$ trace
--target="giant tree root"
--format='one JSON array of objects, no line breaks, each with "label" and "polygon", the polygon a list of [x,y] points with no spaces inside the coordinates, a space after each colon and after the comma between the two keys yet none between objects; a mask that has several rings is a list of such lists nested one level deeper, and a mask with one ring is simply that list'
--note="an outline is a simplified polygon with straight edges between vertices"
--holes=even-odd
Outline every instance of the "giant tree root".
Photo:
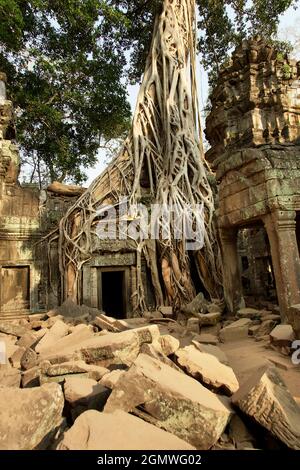
[{"label": "giant tree root", "polygon": [[[221,282],[220,257],[213,217],[214,211],[214,198],[208,179],[209,168],[205,162],[201,138],[197,138],[197,133],[201,136],[195,73],[195,0],[164,0],[162,11],[155,24],[151,49],[146,65],[144,77],[140,90],[131,130],[120,153],[68,211],[61,221],[59,238],[60,266],[63,284],[63,298],[70,297],[79,302],[81,289],[79,273],[84,263],[91,259],[96,248],[96,227],[99,222],[99,208],[109,203],[118,209],[120,197],[125,197],[132,206],[146,198],[148,202],[166,206],[180,212],[189,206],[188,222],[192,228],[198,226],[203,239],[199,250],[193,253],[202,283],[209,295],[216,298],[221,297]],[[185,240],[176,240],[174,236],[165,237],[166,222],[172,235],[174,230],[174,220],[164,221],[157,218],[158,240],[130,240],[137,252],[137,289],[134,293],[134,304],[139,312],[147,308],[141,273],[141,260],[143,255],[148,264],[157,305],[172,304],[175,308],[190,301],[195,295],[195,289],[191,278],[189,253],[186,249]],[[138,208],[131,210],[130,217],[137,218],[141,215]]]}]

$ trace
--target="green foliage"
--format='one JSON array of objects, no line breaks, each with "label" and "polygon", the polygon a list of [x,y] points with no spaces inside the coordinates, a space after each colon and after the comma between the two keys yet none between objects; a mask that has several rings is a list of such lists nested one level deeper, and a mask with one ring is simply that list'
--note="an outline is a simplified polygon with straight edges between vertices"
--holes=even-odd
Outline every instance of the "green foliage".
[{"label": "green foliage", "polygon": [[276,35],[280,17],[291,5],[296,6],[297,0],[254,0],[250,1],[244,0],[197,0],[200,14],[200,19],[198,23],[199,29],[203,32],[198,43],[198,48],[201,55],[204,66],[208,71],[211,84],[215,82],[220,67],[227,59],[230,51],[244,39],[255,36],[259,36],[266,39],[269,43],[273,45],[279,50],[285,53],[291,50],[290,44],[276,40]]},{"label": "green foliage", "polygon": [[[131,83],[139,82],[143,73],[147,56],[149,52],[152,36],[155,18],[158,13],[160,13],[162,6],[162,0],[107,0],[106,3],[111,10],[117,12],[122,13],[126,20],[125,27],[119,33],[119,37],[122,37],[120,45],[130,52],[130,57],[128,75]],[[110,29],[109,24],[106,28]]]},{"label": "green foliage", "polygon": [[[198,19],[199,40],[198,48],[204,68],[209,72],[210,85],[215,82],[220,67],[228,58],[230,51],[244,39],[255,35],[259,35],[271,42],[276,40],[276,34],[280,16],[292,5],[296,5],[299,0],[196,0],[199,12]],[[130,77],[133,82],[137,81],[141,76],[151,41],[153,25],[156,13],[160,10],[163,0],[108,0],[107,4],[118,11],[123,13],[127,20],[126,28],[123,32],[123,44],[131,47],[130,72]]]},{"label": "green foliage", "polygon": [[284,64],[282,67],[283,76],[286,80],[290,79],[292,70],[291,69],[290,65],[288,64]]},{"label": "green foliage", "polygon": [[81,184],[85,177],[81,167],[87,168],[96,162],[100,139],[106,141],[122,136],[129,126],[130,118],[130,107],[127,100],[126,84],[124,80],[124,67],[126,63],[121,43],[112,33],[113,29],[120,32],[126,24],[126,18],[120,13],[108,8],[107,2],[96,0],[38,0],[27,2],[20,0],[0,0],[0,10],[5,19],[0,25],[0,70],[6,72],[8,76],[9,95],[17,109],[17,138],[21,145],[23,161],[30,163],[37,172],[42,167],[47,169],[48,179],[61,181],[68,180]]},{"label": "green foliage", "polygon": [[[17,137],[21,143],[23,159],[33,165],[34,171],[40,174],[46,167],[50,179],[69,180],[79,183],[84,179],[81,168],[95,163],[100,140],[105,141],[123,136],[129,126],[130,112],[126,92],[126,78],[134,83],[140,81],[151,42],[154,21],[162,6],[162,0],[0,0],[1,23],[0,28],[0,70],[7,72],[10,97],[18,108]],[[210,85],[214,85],[220,65],[226,61],[231,50],[244,38],[257,34],[270,40],[276,40],[276,33],[280,15],[298,0],[196,0],[199,10],[198,20],[199,38],[198,49],[204,66],[209,73]],[[286,50],[283,45],[280,50],[284,54]]]}]

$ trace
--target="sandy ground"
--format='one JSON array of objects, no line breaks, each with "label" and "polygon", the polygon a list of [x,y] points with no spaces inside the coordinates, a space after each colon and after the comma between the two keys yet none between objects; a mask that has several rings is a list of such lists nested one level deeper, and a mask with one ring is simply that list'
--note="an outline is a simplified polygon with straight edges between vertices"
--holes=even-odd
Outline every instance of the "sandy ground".
[{"label": "sandy ground", "polygon": [[275,365],[291,393],[299,404],[300,406],[300,365],[294,365],[292,362],[290,357],[286,357],[270,348],[264,341],[256,341],[251,338],[247,338],[240,341],[236,341],[225,343],[220,343],[218,346],[225,352],[234,371],[240,383],[245,382],[254,371],[266,364],[271,365]]}]

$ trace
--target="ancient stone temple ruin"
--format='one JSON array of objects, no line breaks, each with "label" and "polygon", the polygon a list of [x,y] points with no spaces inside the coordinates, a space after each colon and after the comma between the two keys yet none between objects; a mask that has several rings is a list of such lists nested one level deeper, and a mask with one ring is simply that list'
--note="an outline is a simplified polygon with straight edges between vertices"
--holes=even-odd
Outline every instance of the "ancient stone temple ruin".
[{"label": "ancient stone temple ruin", "polygon": [[[71,192],[77,201],[70,201],[68,189],[60,189],[59,194],[68,198],[63,201],[51,187],[44,191],[21,187],[17,180],[19,169],[18,154],[16,149],[14,163],[11,158],[8,163],[14,170],[12,177],[5,180],[9,208],[19,195],[23,203],[15,207],[14,233],[12,246],[20,245],[20,250],[3,262],[3,269],[6,277],[4,305],[14,313],[25,313],[39,311],[69,299],[76,303],[98,308],[119,317],[140,315],[146,310],[165,305],[178,308],[181,304],[190,302],[199,290],[196,282],[205,289],[210,297],[218,297],[221,293],[220,269],[217,263],[219,250],[213,225],[214,197],[207,175],[203,151],[196,135],[198,112],[195,70],[196,52],[194,45],[195,0],[177,1],[165,0],[159,21],[155,23],[154,35],[131,129],[120,153],[107,168],[82,195]],[[159,216],[154,219],[158,237],[136,240],[129,236],[101,240],[96,229],[102,221],[103,208],[109,205],[116,208],[118,229],[122,232],[123,221],[139,221],[143,216],[141,204],[148,211],[151,205],[166,206],[181,214],[184,210],[190,226],[201,228],[198,252],[191,256],[186,249],[186,239],[176,237],[173,231],[171,237],[163,235],[167,224],[170,230],[178,230],[172,218],[167,222]],[[15,295],[9,287],[18,285]],[[3,220],[6,215],[5,205],[1,213]],[[124,197],[128,207],[123,214]]]},{"label": "ancient stone temple ruin", "polygon": [[[12,103],[6,100],[4,75],[0,77],[0,450],[97,450],[97,465],[130,465],[131,457],[114,456],[113,450],[148,450],[154,465],[161,456],[180,457],[179,464],[201,463],[199,451],[208,450],[300,450],[300,352],[299,289],[300,191],[299,116],[300,104],[299,67],[295,62],[285,59],[259,40],[246,41],[234,54],[231,64],[223,70],[211,98],[212,108],[207,120],[207,136],[212,146],[206,155],[216,173],[217,185],[198,141],[197,106],[195,81],[194,0],[165,0],[155,23],[153,40],[131,130],[120,152],[103,173],[86,190],[54,182],[45,191],[19,182],[19,154],[15,141]],[[143,202],[147,212],[152,203],[180,203],[202,208],[190,213],[188,221],[195,227],[199,213],[204,243],[192,250],[187,249],[181,238],[99,237],[113,232],[110,221],[123,230],[123,222],[140,222],[142,212],[137,203]],[[157,217],[160,230],[171,223]],[[162,454],[166,451],[179,450],[176,454]]]},{"label": "ancient stone temple ruin", "polygon": [[1,292],[0,311],[1,316],[29,311],[33,312],[45,308],[45,299],[43,299],[41,282],[43,266],[43,259],[33,247],[35,242],[41,237],[39,222],[39,192],[30,188],[21,188],[17,180],[19,172],[19,152],[14,140],[13,117],[12,103],[6,99],[6,89],[5,85],[6,77],[2,74],[0,78],[1,96],[0,108],[1,118],[0,140],[1,156],[0,164],[1,168],[1,193],[0,197],[1,211],[0,253]]},{"label": "ancient stone temple ruin", "polygon": [[[250,298],[278,301],[282,318],[294,323],[289,307],[300,302],[300,264],[298,246],[300,242],[300,160],[299,156],[300,120],[300,64],[284,57],[257,38],[242,44],[234,53],[230,64],[221,71],[217,85],[211,96],[211,110],[206,121],[206,136],[212,146],[205,156],[215,171],[219,190],[216,216],[222,253],[223,281],[225,299],[228,310],[234,312]],[[64,215],[78,222],[79,206],[89,199],[103,203],[115,201],[110,185],[125,186],[120,166],[128,172],[127,185],[139,185],[138,200],[149,201],[154,199],[153,181],[140,160],[139,181],[135,180],[130,160],[133,138],[131,134],[126,142],[124,152],[96,181],[89,190],[55,184],[41,191],[33,185],[21,185],[18,181],[20,161],[15,139],[12,103],[6,99],[5,77],[2,73],[0,82],[1,100],[1,162],[1,184],[0,271],[1,280],[0,297],[0,315],[6,318],[46,310],[59,304],[72,294],[72,279],[76,279],[76,302],[124,317],[133,315],[136,309],[141,288],[145,299],[144,308],[152,308],[164,304],[164,296],[157,283],[149,281],[155,270],[151,256],[155,250],[153,242],[147,240],[147,250],[141,251],[131,240],[103,240],[93,237],[91,254],[78,261],[81,267],[77,274],[66,264],[65,279],[59,273],[57,224]],[[74,235],[65,233],[68,253],[73,253],[71,240]],[[137,110],[143,108],[146,95],[143,91],[139,98]],[[191,264],[192,278],[198,277],[196,264]],[[196,292],[204,288],[199,275]],[[190,256],[191,261],[199,256],[195,253]],[[135,119],[139,124],[141,116],[137,114]]]},{"label": "ancient stone temple ruin", "polygon": [[[217,85],[211,96],[212,109],[206,121],[206,134],[211,146],[206,156],[215,171],[219,187],[219,204],[217,215],[223,257],[224,289],[227,306],[232,312],[243,305],[243,295],[241,275],[241,265],[238,253],[238,240],[240,231],[258,229],[265,234],[263,261],[260,270],[274,273],[277,295],[281,313],[283,318],[289,314],[289,306],[300,303],[300,261],[299,257],[300,227],[300,64],[293,60],[287,59],[260,40],[255,38],[242,44],[235,52],[229,65],[221,71]],[[248,261],[244,257],[244,271]]]},{"label": "ancient stone temple ruin", "polygon": [[[47,243],[43,242],[43,238],[49,231],[55,227],[72,200],[83,192],[78,188],[70,196],[67,191],[57,191],[57,187],[50,186],[47,191],[41,191],[34,185],[21,185],[18,180],[20,168],[20,159],[18,146],[16,146],[12,102],[6,99],[6,76],[1,73],[0,78],[0,317],[8,318],[46,310],[50,307],[57,304],[59,300],[59,279],[57,253],[57,249],[53,249],[47,258]],[[50,270],[48,261],[52,265]]]},{"label": "ancient stone temple ruin", "polygon": [[[198,115],[195,68],[196,58],[194,43],[194,0],[182,1],[165,0],[159,22],[155,23],[152,43],[147,61],[130,132],[120,152],[105,171],[94,180],[90,187],[68,211],[60,226],[63,299],[70,298],[75,302],[102,308],[115,315],[141,315],[143,311],[162,305],[179,308],[181,304],[192,301],[200,284],[210,297],[220,297],[221,287],[218,265],[218,247],[213,225],[214,201],[213,192],[208,179],[203,151],[196,132]],[[146,230],[153,221],[150,234],[138,240],[128,235],[101,241],[96,233],[106,212],[105,207],[115,210],[119,236],[124,234],[124,223],[141,221]],[[186,248],[186,235],[179,237],[173,233],[178,228],[172,217],[164,218],[161,212],[154,218],[153,205],[160,210],[164,207],[176,214],[185,214],[188,227],[198,227],[199,247],[190,254]],[[153,236],[152,228],[157,235]]]}]

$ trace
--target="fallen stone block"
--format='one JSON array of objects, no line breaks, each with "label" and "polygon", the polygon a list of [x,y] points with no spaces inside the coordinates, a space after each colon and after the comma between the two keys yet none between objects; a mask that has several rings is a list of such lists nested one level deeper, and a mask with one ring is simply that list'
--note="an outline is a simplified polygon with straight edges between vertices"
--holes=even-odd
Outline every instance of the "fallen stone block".
[{"label": "fallen stone block", "polygon": [[194,336],[194,340],[198,341],[199,343],[206,344],[217,345],[219,342],[219,340],[217,336],[215,335],[203,333],[202,333],[199,335]]},{"label": "fallen stone block", "polygon": [[261,325],[254,325],[250,327],[249,328],[248,332],[249,336],[255,336],[259,330]]},{"label": "fallen stone block", "polygon": [[217,396],[192,378],[180,373],[156,359],[144,354],[140,354],[129,370],[120,377],[105,406],[105,411],[110,412],[120,409],[129,412],[142,405],[147,416],[160,427],[186,441],[200,449],[207,449],[214,445],[222,434],[231,415],[231,411],[225,398]]},{"label": "fallen stone block", "polygon": [[84,379],[89,379],[88,374],[88,373],[83,372],[85,373],[79,373],[75,375],[73,374],[68,374],[56,376],[49,376],[40,372],[39,381],[41,385],[49,383],[56,383],[62,386],[63,386],[64,383],[66,379],[74,377]]},{"label": "fallen stone block", "polygon": [[37,344],[46,333],[48,331],[45,327],[44,329],[40,329],[39,331],[29,331],[18,340],[16,344],[23,347],[28,348],[34,349]]},{"label": "fallen stone block", "polygon": [[51,437],[61,423],[64,400],[63,394],[60,386],[56,384],[47,384],[40,387],[23,389],[0,387],[0,450],[21,450],[44,449],[48,447]]},{"label": "fallen stone block", "polygon": [[141,318],[137,318],[133,317],[135,318],[120,319],[116,320],[115,321],[114,325],[120,330],[118,331],[124,331],[132,329],[138,329],[142,327],[146,327],[150,325],[149,324],[148,320],[142,317]]},{"label": "fallen stone block", "polygon": [[20,363],[22,369],[27,370],[37,365],[38,363],[38,356],[36,352],[30,348],[27,348],[21,358]]},{"label": "fallen stone block", "polygon": [[163,316],[163,317],[172,318],[173,316],[173,308],[170,306],[162,306],[158,308],[160,309],[159,310]]},{"label": "fallen stone block", "polygon": [[15,368],[3,366],[0,366],[0,387],[20,387],[21,376],[21,372]]},{"label": "fallen stone block", "polygon": [[99,383],[104,386],[112,390],[116,385],[121,375],[125,373],[125,371],[120,369],[116,369],[103,376]]},{"label": "fallen stone block", "polygon": [[57,315],[57,316],[49,318],[45,321],[43,326],[48,329],[50,329],[56,324],[54,323],[60,322],[58,321],[64,322],[64,317],[61,315]]},{"label": "fallen stone block", "polygon": [[278,315],[270,313],[271,314],[265,315],[262,317],[263,322],[264,321],[268,320],[272,320],[273,321],[277,323],[275,324],[279,324],[281,323],[281,319],[280,315]]},{"label": "fallen stone block", "polygon": [[143,353],[148,355],[156,359],[182,373],[183,373],[182,369],[179,368],[175,363],[159,350],[155,348],[153,344],[146,344],[146,343],[142,345],[140,349],[140,353]]},{"label": "fallen stone block", "polygon": [[144,311],[143,314],[143,318],[148,319],[146,320],[155,319],[159,319],[164,318],[162,313],[160,311],[156,310],[157,311]]},{"label": "fallen stone block", "polygon": [[180,345],[180,343],[178,339],[170,335],[163,335],[153,341],[152,343],[153,347],[166,356],[168,356],[172,355],[179,349]]},{"label": "fallen stone block", "polygon": [[129,330],[121,333],[110,333],[104,336],[99,337],[95,337],[82,343],[80,347],[80,356],[89,363],[95,363],[98,361],[110,361],[108,363],[117,362],[130,365],[138,355],[140,348],[140,341],[138,335]]},{"label": "fallen stone block", "polygon": [[35,314],[30,314],[28,317],[29,324],[30,323],[34,322],[32,321],[41,320],[46,320],[48,318],[48,314],[44,313],[39,313]]},{"label": "fallen stone block", "polygon": [[58,319],[45,335],[41,338],[39,342],[36,346],[35,348],[36,352],[41,353],[45,352],[50,347],[52,347],[56,345],[57,341],[67,335],[69,327],[65,323]]},{"label": "fallen stone block", "polygon": [[199,313],[206,313],[207,311],[207,306],[208,302],[207,301],[204,297],[203,293],[200,292],[191,302],[184,306],[181,309],[183,313],[189,314],[193,315]]},{"label": "fallen stone block", "polygon": [[[258,337],[262,337],[266,335],[269,335],[276,325],[277,321],[276,323],[274,320],[263,320],[261,324],[262,325],[259,325],[257,330],[256,331],[254,336]],[[250,328],[249,330],[249,335],[250,333]]]},{"label": "fallen stone block", "polygon": [[213,303],[212,304],[208,304],[207,307],[207,311],[210,313],[222,313],[222,308],[219,304]]},{"label": "fallen stone block", "polygon": [[26,347],[24,348],[29,348],[37,342],[37,337],[35,336],[35,332],[31,331],[28,331],[18,340],[16,344],[19,346]]},{"label": "fallen stone block", "polygon": [[135,332],[138,336],[140,344],[148,343],[152,343],[154,341],[159,339],[160,337],[160,331],[157,325],[149,325],[141,327],[140,327],[130,330],[131,332]]},{"label": "fallen stone block", "polygon": [[214,356],[222,363],[229,366],[229,362],[228,358],[224,352],[217,346],[210,344],[200,343],[196,340],[192,340],[192,344],[201,352],[213,355]]},{"label": "fallen stone block", "polygon": [[74,377],[72,377],[67,377],[64,383],[64,388],[65,400],[71,405],[71,414],[73,422],[83,413],[88,410],[94,409],[92,410],[102,411],[112,390],[91,379]]},{"label": "fallen stone block", "polygon": [[21,367],[21,360],[26,350],[26,348],[24,347],[18,347],[18,348],[13,354],[10,358],[10,361],[13,367],[18,369],[19,368]]},{"label": "fallen stone block", "polygon": [[216,325],[221,319],[221,312],[214,312],[216,313],[198,314],[198,317],[200,326],[206,326],[204,325],[212,326]]},{"label": "fallen stone block", "polygon": [[100,315],[95,317],[94,321],[93,319],[93,324],[100,328],[100,329],[105,330],[105,329],[111,332],[118,332],[123,331],[116,327],[114,324],[116,321],[116,319],[111,317],[109,317],[103,314]]},{"label": "fallen stone block", "polygon": [[[177,437],[138,418],[122,411],[118,410],[113,413],[99,413],[98,411],[90,410],[80,415],[72,427],[64,435],[63,439],[56,449],[61,450],[142,450],[194,450],[192,446]],[[105,460],[102,465],[112,463]],[[102,459],[106,459],[110,456],[103,456]]]},{"label": "fallen stone block", "polygon": [[196,318],[189,318],[187,321],[186,326],[187,332],[192,333],[194,333],[199,334],[200,330],[200,325],[198,317]]},{"label": "fallen stone block", "polygon": [[21,380],[22,384],[22,388],[25,388],[36,387],[40,385],[40,377],[41,371],[39,366],[35,366],[30,369],[23,372],[22,371],[22,376]]},{"label": "fallen stone block", "polygon": [[73,302],[69,297],[61,306],[57,307],[47,314],[49,316],[62,316],[66,322],[73,324],[78,324],[83,323],[87,321],[91,322],[98,315],[104,313],[96,308],[90,307],[86,305],[78,305]]},{"label": "fallen stone block", "polygon": [[149,326],[130,330],[119,333],[109,333],[104,336],[97,335],[66,348],[61,351],[57,351],[55,355],[46,357],[51,362],[59,357],[59,362],[67,362],[72,358],[75,360],[83,359],[87,364],[94,364],[99,362],[104,366],[112,364],[121,364],[130,365],[136,358],[139,353],[141,344],[146,343],[151,343],[161,335],[156,324]]},{"label": "fallen stone block", "polygon": [[251,324],[251,320],[246,318],[244,318],[236,321],[227,326],[220,331],[219,335],[221,342],[235,341],[242,340],[242,339],[247,337],[248,335],[248,330]]},{"label": "fallen stone block", "polygon": [[202,384],[215,391],[230,396],[238,390],[239,384],[233,370],[228,366],[223,364],[214,356],[208,353],[201,352],[193,345],[177,350],[175,356],[179,365],[185,370],[187,374],[198,380],[200,380]]},{"label": "fallen stone block", "polygon": [[86,340],[95,336],[92,326],[82,325],[77,325],[72,333],[58,340],[57,340],[56,344],[46,349],[44,349],[41,355],[44,358],[51,356],[59,362],[64,362],[68,361],[68,357],[72,356],[65,357],[64,352],[65,350],[78,348],[81,343]]},{"label": "fallen stone block", "polygon": [[221,322],[213,326],[205,325],[201,325],[200,330],[200,334],[203,335],[203,334],[207,335],[211,335],[217,338],[217,340],[218,340],[219,333],[222,328]]},{"label": "fallen stone block", "polygon": [[270,339],[271,343],[275,346],[282,347],[291,347],[293,342],[295,339],[295,334],[291,325],[287,324],[288,325],[277,325],[270,333]]},{"label": "fallen stone block", "polygon": [[87,364],[83,361],[73,361],[62,363],[52,365],[49,361],[45,361],[41,366],[42,372],[47,375],[51,377],[73,374],[74,375],[81,373],[87,373],[88,377],[97,381],[101,379],[105,374],[109,373],[109,370],[103,367],[95,365],[91,365]]},{"label": "fallen stone block", "polygon": [[9,321],[0,321],[0,332],[18,337],[25,335],[28,330],[25,326],[17,325]]},{"label": "fallen stone block", "polygon": [[245,307],[246,308],[239,309],[237,312],[237,316],[240,318],[247,318],[252,320],[253,319],[259,319],[261,316],[261,311],[260,311],[256,309]]},{"label": "fallen stone block", "polygon": [[232,403],[240,408],[241,411],[249,416],[262,426],[264,427],[291,449],[300,450],[300,410],[297,404],[283,382],[279,374],[275,368],[260,368],[248,381],[242,385],[236,394],[232,398]]},{"label": "fallen stone block", "polygon": [[66,378],[64,385],[64,390],[65,400],[73,406],[80,405],[84,405],[88,408],[93,408],[94,405],[98,405],[101,406],[100,401],[100,397],[103,393],[103,390],[107,392],[107,388],[100,384],[96,381],[92,379],[73,377],[75,376]]}]

